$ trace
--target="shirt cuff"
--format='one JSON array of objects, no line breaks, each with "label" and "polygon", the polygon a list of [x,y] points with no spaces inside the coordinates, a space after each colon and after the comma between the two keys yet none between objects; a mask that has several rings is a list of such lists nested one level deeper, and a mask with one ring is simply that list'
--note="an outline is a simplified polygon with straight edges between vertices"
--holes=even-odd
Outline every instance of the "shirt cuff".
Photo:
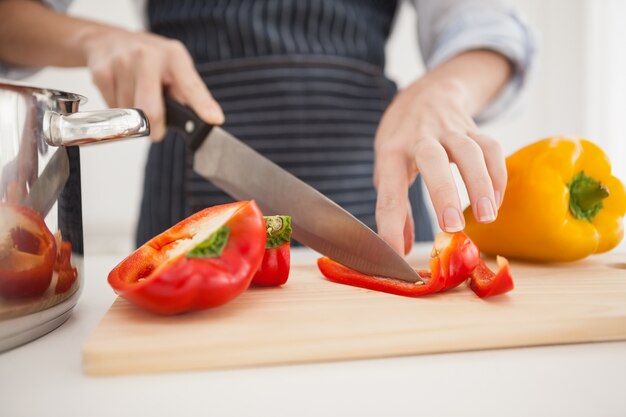
[{"label": "shirt cuff", "polygon": [[475,117],[477,123],[485,122],[495,117],[512,105],[528,78],[535,57],[535,40],[529,28],[516,13],[479,10],[473,11],[466,10],[463,14],[451,22],[439,38],[431,56],[426,58],[426,66],[430,69],[465,51],[477,49],[487,49],[495,51],[509,59],[513,66],[513,73],[507,84],[493,101]]}]

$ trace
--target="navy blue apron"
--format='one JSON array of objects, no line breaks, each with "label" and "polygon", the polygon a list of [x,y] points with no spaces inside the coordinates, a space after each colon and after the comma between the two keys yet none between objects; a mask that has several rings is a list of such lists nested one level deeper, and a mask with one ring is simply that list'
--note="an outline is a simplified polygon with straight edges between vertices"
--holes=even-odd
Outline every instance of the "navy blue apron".
[{"label": "navy blue apron", "polygon": [[[148,19],[152,32],[182,41],[191,54],[204,81],[227,115],[224,128],[256,150],[322,192],[375,230],[375,212],[376,194],[372,184],[374,153],[373,141],[380,118],[396,92],[396,85],[384,76],[384,48],[397,6],[397,0],[148,0]],[[206,207],[233,201],[229,196],[193,172],[191,156],[175,132],[169,131],[162,142],[151,145],[145,173],[144,192],[137,235],[138,245],[191,214]],[[416,241],[432,240],[432,231],[418,181],[408,192],[414,212]]]}]

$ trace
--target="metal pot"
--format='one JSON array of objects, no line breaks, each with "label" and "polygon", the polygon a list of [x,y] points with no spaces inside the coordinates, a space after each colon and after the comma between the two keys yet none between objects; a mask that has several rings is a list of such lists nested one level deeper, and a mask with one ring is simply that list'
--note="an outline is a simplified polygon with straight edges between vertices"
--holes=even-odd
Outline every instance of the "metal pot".
[{"label": "metal pot", "polygon": [[89,112],[78,112],[79,105],[87,100],[80,95],[54,90],[0,83],[0,352],[35,339],[61,325],[69,316],[78,299],[83,283],[83,239],[81,197],[80,157],[78,145],[118,139],[145,136],[149,134],[149,124],[142,111],[134,109],[113,109]]}]

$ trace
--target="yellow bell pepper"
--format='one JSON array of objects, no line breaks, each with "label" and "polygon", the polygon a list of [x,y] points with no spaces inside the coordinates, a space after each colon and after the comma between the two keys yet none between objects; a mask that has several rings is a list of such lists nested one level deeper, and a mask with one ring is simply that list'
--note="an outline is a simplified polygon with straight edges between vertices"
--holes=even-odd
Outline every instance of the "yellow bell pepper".
[{"label": "yellow bell pepper", "polygon": [[506,162],[509,178],[504,199],[495,222],[488,224],[479,224],[474,218],[470,208],[465,210],[466,232],[484,253],[534,261],[574,261],[595,253],[605,252],[618,245],[624,234],[622,219],[626,211],[626,194],[623,184],[612,175],[608,158],[598,146],[584,139],[564,137],[553,137],[544,139],[523,148],[507,158]]}]

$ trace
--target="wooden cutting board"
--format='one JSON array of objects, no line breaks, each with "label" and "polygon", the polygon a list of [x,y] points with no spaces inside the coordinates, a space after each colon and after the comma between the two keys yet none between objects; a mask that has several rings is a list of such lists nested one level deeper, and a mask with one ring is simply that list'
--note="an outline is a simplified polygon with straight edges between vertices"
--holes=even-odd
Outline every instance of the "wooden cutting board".
[{"label": "wooden cutting board", "polygon": [[[287,285],[281,288],[252,288],[231,303],[213,310],[173,317],[158,317],[142,311],[120,298],[116,301],[83,347],[83,369],[89,375],[105,375],[220,368],[396,356],[428,353],[626,339],[626,254],[608,254],[571,264],[543,265],[511,263],[517,289],[507,295],[481,300],[464,284],[450,292],[419,298],[407,298],[336,284],[325,280],[313,264],[294,265]],[[428,248],[424,245],[410,261],[415,265],[427,265]]]}]

